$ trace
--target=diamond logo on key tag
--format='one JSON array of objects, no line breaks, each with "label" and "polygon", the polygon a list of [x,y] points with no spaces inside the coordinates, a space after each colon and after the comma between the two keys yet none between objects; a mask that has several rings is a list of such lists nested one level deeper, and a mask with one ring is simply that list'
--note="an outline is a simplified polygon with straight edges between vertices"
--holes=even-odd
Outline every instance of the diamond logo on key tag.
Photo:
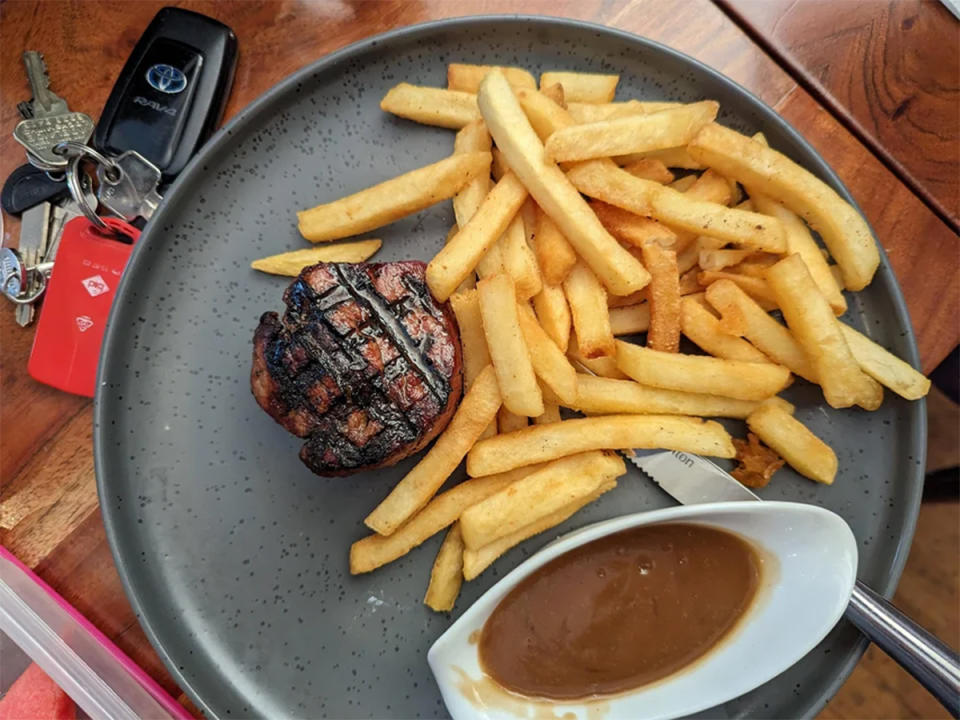
[{"label": "diamond logo on key tag", "polygon": [[110,288],[101,275],[96,275],[80,281],[91,297],[95,297],[109,291]]},{"label": "diamond logo on key tag", "polygon": [[94,322],[89,316],[83,315],[75,318],[75,322],[80,332],[84,332],[93,326]]}]

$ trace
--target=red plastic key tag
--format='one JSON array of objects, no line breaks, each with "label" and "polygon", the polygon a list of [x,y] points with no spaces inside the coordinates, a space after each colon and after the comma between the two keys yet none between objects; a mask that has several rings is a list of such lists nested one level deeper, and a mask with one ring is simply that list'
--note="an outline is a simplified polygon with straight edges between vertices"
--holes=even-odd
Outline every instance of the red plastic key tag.
[{"label": "red plastic key tag", "polygon": [[135,242],[141,231],[128,223],[112,218],[103,218],[113,232],[101,231],[86,218],[79,217],[68,222],[64,227],[54,267],[45,294],[28,366],[29,374],[37,380],[71,393],[92,397],[95,389],[97,367],[104,330],[117,287],[133,246],[118,239],[119,234]]}]

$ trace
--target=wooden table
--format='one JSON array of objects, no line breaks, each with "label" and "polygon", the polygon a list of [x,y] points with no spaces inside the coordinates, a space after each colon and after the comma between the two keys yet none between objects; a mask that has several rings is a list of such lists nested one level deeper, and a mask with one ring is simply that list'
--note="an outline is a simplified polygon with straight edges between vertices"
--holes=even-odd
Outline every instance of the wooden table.
[{"label": "wooden table", "polygon": [[[957,91],[956,53],[937,54],[936,3],[912,2],[907,16],[898,8],[870,2],[862,11],[871,22],[891,22],[892,12],[900,30],[883,36],[890,48],[851,60],[842,38],[833,38],[833,75],[818,78],[827,85],[850,65],[872,77],[888,72],[885,56],[897,57],[902,43],[924,50],[942,72],[929,86],[911,89],[913,96],[953,104],[954,112],[922,117],[921,130],[936,135],[916,153],[913,136],[887,132],[881,116],[912,118],[911,105],[889,107],[886,96],[871,94],[853,99],[834,92],[832,100],[802,72],[803,60],[782,51],[791,44],[780,31],[769,33],[770,13],[749,20],[758,3],[729,3],[722,9],[707,0],[526,0],[524,12],[568,16],[613,26],[658,40],[715,67],[754,92],[797,128],[822,154],[852,191],[890,256],[914,320],[924,369],[930,371],[960,340],[957,234],[947,222],[956,219]],[[91,402],[33,382],[25,370],[33,333],[15,326],[12,311],[0,312],[0,430],[1,434],[0,539],[177,697],[180,693],[150,647],[125,598],[104,535],[96,497],[91,446]],[[512,12],[518,4],[504,0],[337,0],[177,3],[227,22],[239,37],[240,57],[227,118],[292,71],[344,45],[399,26],[455,15]],[[152,16],[164,3],[152,0],[133,3],[6,0],[0,7],[0,124],[9,131],[17,121],[16,102],[29,96],[19,57],[23,49],[40,49],[46,56],[54,89],[67,98],[72,108],[97,116],[126,56]],[[880,684],[902,683],[903,696],[861,689],[853,699],[838,698],[825,712],[834,716],[931,716],[938,707],[893,670],[881,670]],[[23,161],[23,154],[8,134],[0,138],[0,175],[5,176]],[[881,118],[871,134],[849,121],[863,111]],[[936,631],[956,635],[956,621],[922,616]],[[16,244],[18,222],[7,218],[5,244]],[[922,519],[917,544],[928,540]],[[949,587],[934,594],[954,601]]]}]

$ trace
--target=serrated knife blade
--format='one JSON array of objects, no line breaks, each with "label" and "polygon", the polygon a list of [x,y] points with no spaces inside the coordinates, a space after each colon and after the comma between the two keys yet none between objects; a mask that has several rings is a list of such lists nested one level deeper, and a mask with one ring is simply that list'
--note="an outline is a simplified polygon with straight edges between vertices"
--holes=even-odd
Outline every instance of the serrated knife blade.
[{"label": "serrated knife blade", "polygon": [[759,497],[713,462],[700,456],[677,451],[655,450],[635,450],[623,452],[627,459],[647,475],[666,492],[683,505],[733,501],[760,501]]}]

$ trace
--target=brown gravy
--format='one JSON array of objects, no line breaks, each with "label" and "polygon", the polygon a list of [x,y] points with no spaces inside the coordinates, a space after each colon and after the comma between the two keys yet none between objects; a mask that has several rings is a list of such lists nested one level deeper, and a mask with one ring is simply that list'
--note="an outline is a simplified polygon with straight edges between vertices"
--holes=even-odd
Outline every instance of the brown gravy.
[{"label": "brown gravy", "polygon": [[503,599],[485,623],[479,643],[480,664],[488,675],[504,688],[521,695],[566,700],[623,692],[658,680],[693,662],[719,642],[735,625],[754,599],[760,580],[760,559],[752,546],[732,533],[700,525],[671,523],[630,529],[586,544],[560,556],[527,577]]}]

